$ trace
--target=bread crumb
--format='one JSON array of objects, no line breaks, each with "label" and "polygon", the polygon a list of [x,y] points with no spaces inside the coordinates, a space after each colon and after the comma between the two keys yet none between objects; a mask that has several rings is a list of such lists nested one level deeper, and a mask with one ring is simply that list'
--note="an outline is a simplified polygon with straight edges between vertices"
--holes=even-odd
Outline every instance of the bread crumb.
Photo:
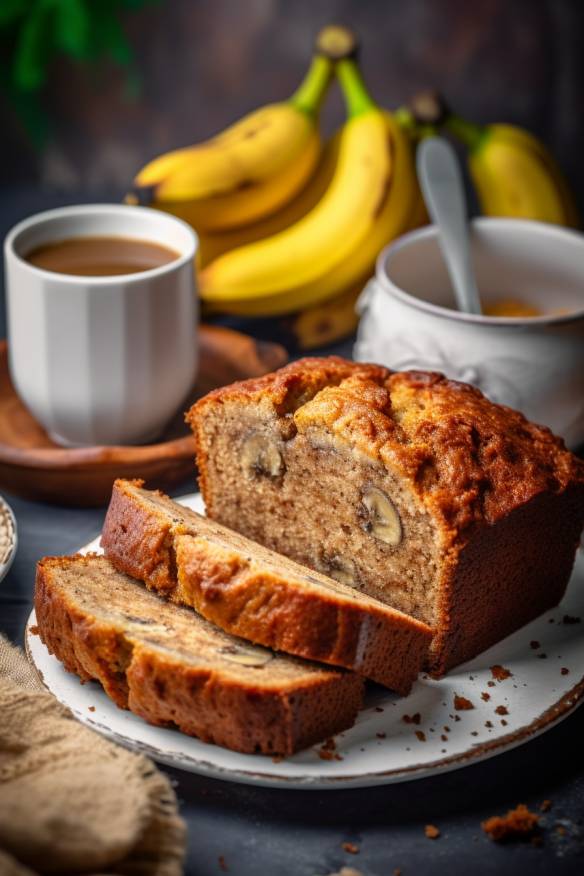
[{"label": "bread crumb", "polygon": [[475,708],[472,702],[466,697],[455,694],[454,697],[454,708],[456,711],[471,710]]},{"label": "bread crumb", "polygon": [[218,858],[218,862],[220,870],[224,872],[228,872],[228,867],[226,863],[225,858],[222,854]]},{"label": "bread crumb", "polygon": [[490,694],[487,692],[482,692],[481,695],[481,699],[486,702],[490,700]]},{"label": "bread crumb", "polygon": [[493,677],[496,681],[502,681],[513,676],[510,670],[500,665],[497,664],[490,667],[491,673]]},{"label": "bread crumb", "polygon": [[551,800],[547,799],[544,799],[541,804],[539,808],[541,812],[546,812],[550,810],[552,805]]},{"label": "bread crumb", "polygon": [[375,711],[380,713],[384,712],[384,709],[382,707],[376,706],[375,709]]},{"label": "bread crumb", "polygon": [[561,670],[561,675],[565,675],[569,674],[570,670],[566,667],[562,667]]},{"label": "bread crumb", "polygon": [[421,723],[421,713],[416,713],[412,716],[405,714],[402,717],[402,721],[405,723],[410,724],[412,723],[418,725]]},{"label": "bread crumb", "polygon": [[354,855],[359,854],[360,850],[359,846],[354,843],[348,842],[344,842],[340,845],[344,851],[350,854]]},{"label": "bread crumb", "polygon": [[39,629],[37,625],[32,625],[29,629],[30,633],[33,635],[38,636],[39,634]]},{"label": "bread crumb", "polygon": [[415,734],[419,741],[424,742],[426,742],[426,737],[424,732],[416,729]]},{"label": "bread crumb", "polygon": [[443,730],[444,728],[445,733],[447,733],[451,732],[450,726],[444,725]]},{"label": "bread crumb", "polygon": [[89,706],[88,709],[89,711],[94,712],[95,712],[96,708],[95,706]]},{"label": "bread crumb", "polygon": [[444,734],[443,733],[440,737],[441,741],[446,742],[448,741],[448,736]]},{"label": "bread crumb", "polygon": [[512,839],[528,839],[538,829],[540,816],[532,812],[523,804],[519,804],[515,809],[511,810],[504,816],[494,816],[481,823],[484,832],[493,840],[497,842],[506,841]]},{"label": "bread crumb", "polygon": [[508,715],[508,711],[507,707],[503,705],[500,705],[495,708],[495,713],[499,715]]},{"label": "bread crumb", "polygon": [[489,720],[488,719],[485,723],[485,727],[488,728],[492,728],[493,726],[492,722]]},{"label": "bread crumb", "polygon": [[540,659],[547,659],[547,654],[543,652],[541,653],[540,653],[536,656]]},{"label": "bread crumb", "polygon": [[581,618],[577,616],[571,616],[567,614],[563,616],[562,621],[563,624],[568,625],[578,624],[581,622]]},{"label": "bread crumb", "polygon": [[377,738],[381,739],[385,739],[387,735],[386,732],[379,732],[377,733],[376,734]]},{"label": "bread crumb", "polygon": [[493,687],[495,686],[495,682],[493,680],[490,680],[486,682],[489,687]]},{"label": "bread crumb", "polygon": [[440,831],[435,825],[429,824],[425,826],[424,832],[427,838],[432,839],[437,839],[440,835]]},{"label": "bread crumb", "polygon": [[319,758],[323,760],[343,760],[342,756],[337,752],[335,738],[328,738],[317,751]]},{"label": "bread crumb", "polygon": [[530,643],[530,647],[535,650],[537,650],[539,647],[540,649],[540,642],[536,640],[532,640]]},{"label": "bread crumb", "polygon": [[502,719],[500,723],[501,723],[502,726],[507,726],[508,722],[504,719]]}]

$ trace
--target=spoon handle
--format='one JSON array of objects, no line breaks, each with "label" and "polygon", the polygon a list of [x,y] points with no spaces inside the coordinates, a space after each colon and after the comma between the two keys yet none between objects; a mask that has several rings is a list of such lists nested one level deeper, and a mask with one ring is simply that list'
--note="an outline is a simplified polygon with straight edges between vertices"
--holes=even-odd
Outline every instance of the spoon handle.
[{"label": "spoon handle", "polygon": [[429,137],[421,142],[417,151],[417,172],[428,211],[439,232],[439,241],[454,290],[457,306],[460,311],[481,315],[481,304],[472,264],[464,188],[458,160],[455,151],[445,139],[438,137]]}]

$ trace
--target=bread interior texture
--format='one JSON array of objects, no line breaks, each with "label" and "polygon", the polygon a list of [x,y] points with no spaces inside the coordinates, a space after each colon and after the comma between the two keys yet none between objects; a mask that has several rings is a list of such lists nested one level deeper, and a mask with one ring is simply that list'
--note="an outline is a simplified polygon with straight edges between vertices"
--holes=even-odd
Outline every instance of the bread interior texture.
[{"label": "bread interior texture", "polygon": [[200,427],[199,440],[207,456],[209,468],[205,492],[209,515],[229,527],[269,547],[432,625],[435,619],[440,561],[439,538],[433,521],[404,479],[348,444],[317,428],[299,433],[287,419],[256,410],[242,416],[241,408],[224,404],[220,418],[208,415]]}]

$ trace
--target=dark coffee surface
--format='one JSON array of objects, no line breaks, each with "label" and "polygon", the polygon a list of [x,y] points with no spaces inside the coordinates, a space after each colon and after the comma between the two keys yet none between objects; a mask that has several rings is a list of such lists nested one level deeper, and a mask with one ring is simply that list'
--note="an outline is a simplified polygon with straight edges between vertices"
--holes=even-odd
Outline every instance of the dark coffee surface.
[{"label": "dark coffee surface", "polygon": [[57,273],[81,276],[105,276],[129,274],[147,271],[164,265],[178,258],[178,253],[157,243],[129,237],[87,236],[66,239],[45,244],[34,249],[24,257],[34,266]]}]

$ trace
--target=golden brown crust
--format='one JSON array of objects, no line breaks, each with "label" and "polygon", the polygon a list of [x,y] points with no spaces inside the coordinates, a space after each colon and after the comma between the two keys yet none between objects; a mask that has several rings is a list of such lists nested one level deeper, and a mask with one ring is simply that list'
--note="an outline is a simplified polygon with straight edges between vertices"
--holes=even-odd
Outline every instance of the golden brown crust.
[{"label": "golden brown crust", "polygon": [[[81,585],[87,564],[104,563],[104,574],[119,575],[102,556],[68,558],[44,558],[37,566],[35,605],[39,634],[51,653],[83,680],[97,679],[120,708],[128,708],[152,724],[177,726],[185,733],[238,751],[287,755],[351,726],[361,702],[362,683],[357,676],[339,672],[309,672],[281,688],[262,684],[251,669],[246,683],[231,675],[221,666],[187,663],[169,649],[159,647],[146,636],[124,628],[122,623],[88,611],[82,600],[58,580],[63,569],[77,573]],[[163,606],[164,610],[180,612],[179,608]],[[130,588],[141,586],[133,581]]]},{"label": "golden brown crust", "polygon": [[[274,649],[324,663],[348,668],[404,694],[408,693],[424,662],[433,632],[427,625],[342,586],[235,535],[218,524],[179,508],[161,493],[141,490],[139,483],[119,480],[115,482],[102,536],[102,545],[107,556],[117,568],[145,582],[149,588],[164,592],[175,602],[193,607],[209,620],[230,633]],[[154,497],[161,498],[164,508],[150,501]],[[159,546],[153,557],[151,545]],[[177,515],[173,521],[173,505]]]},{"label": "golden brown crust", "polygon": [[[421,500],[442,519],[450,541],[464,540],[475,525],[491,525],[542,492],[560,493],[577,482],[584,492],[584,464],[566,449],[564,443],[547,428],[529,422],[522,414],[504,406],[491,403],[478,389],[431,372],[393,372],[381,367],[333,358],[299,360],[270,375],[218,389],[196,403],[187,416],[197,438],[197,424],[207,406],[237,401],[242,404],[269,403],[280,416],[283,410],[293,413],[295,427],[300,431],[324,429],[375,460],[394,469],[410,481]],[[204,454],[198,454],[203,494],[206,475]]]}]

